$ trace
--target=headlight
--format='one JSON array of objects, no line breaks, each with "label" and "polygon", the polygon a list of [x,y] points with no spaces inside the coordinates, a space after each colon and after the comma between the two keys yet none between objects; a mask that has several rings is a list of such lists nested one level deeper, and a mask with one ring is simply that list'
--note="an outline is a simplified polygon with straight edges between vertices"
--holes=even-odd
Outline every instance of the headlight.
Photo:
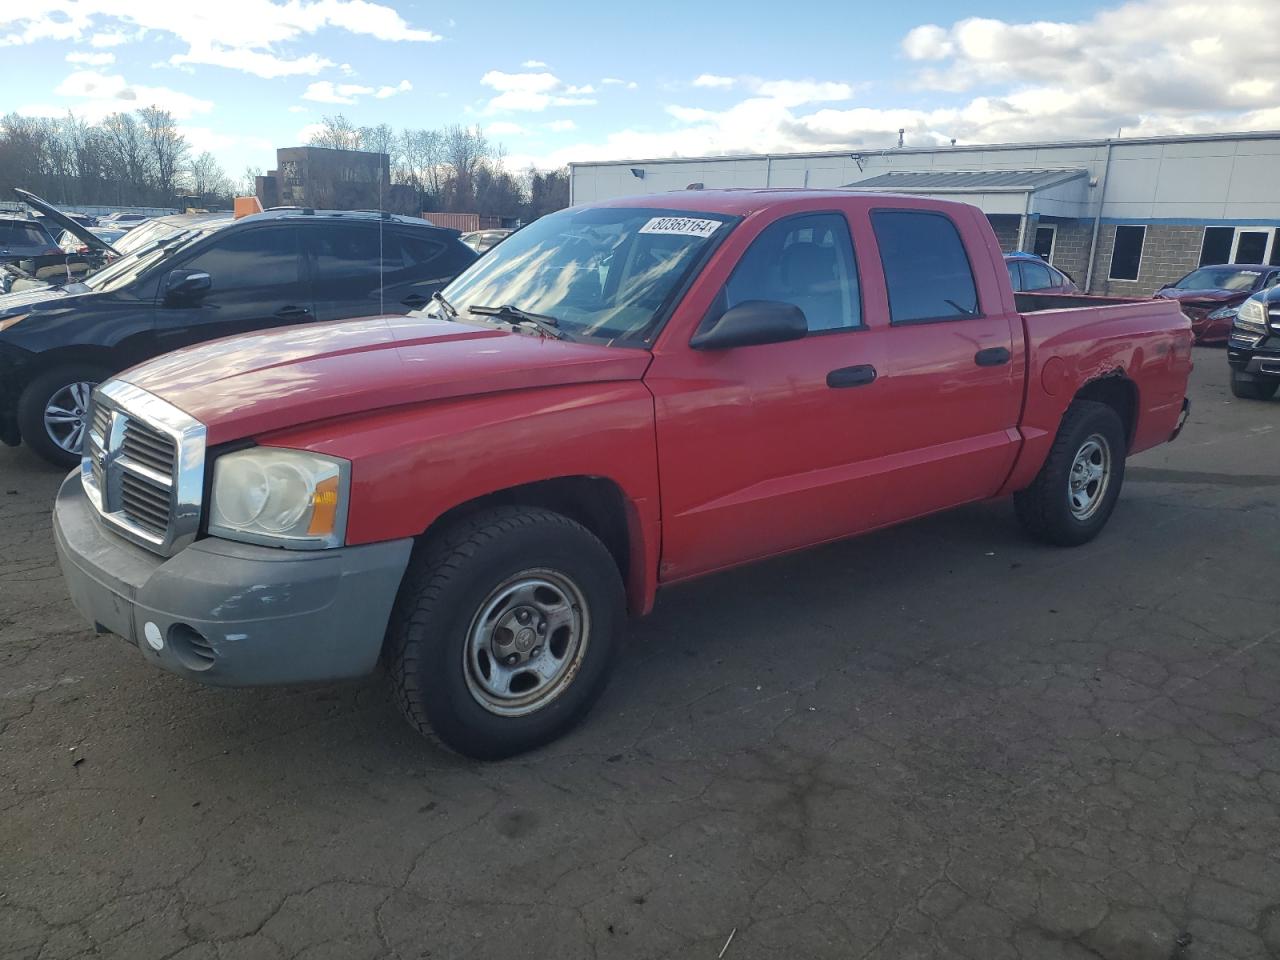
[{"label": "headlight", "polygon": [[214,465],[209,533],[230,539],[298,549],[319,549],[341,546],[345,539],[350,467],[349,461],[295,450],[262,447],[229,453],[217,458]]},{"label": "headlight", "polygon": [[1265,332],[1267,319],[1267,312],[1261,301],[1251,298],[1240,305],[1234,319],[1234,325],[1245,328],[1254,328]]},{"label": "headlight", "polygon": [[24,319],[29,315],[24,313],[2,318],[0,318],[0,333],[14,326]]}]

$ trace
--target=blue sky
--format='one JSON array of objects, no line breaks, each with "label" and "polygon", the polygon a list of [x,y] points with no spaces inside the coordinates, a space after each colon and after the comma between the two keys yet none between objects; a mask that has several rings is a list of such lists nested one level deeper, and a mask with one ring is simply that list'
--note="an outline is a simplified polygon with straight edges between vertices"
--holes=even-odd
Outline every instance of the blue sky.
[{"label": "blue sky", "polygon": [[71,110],[89,119],[155,102],[175,112],[194,148],[212,150],[233,177],[247,165],[272,166],[275,148],[305,142],[309,126],[338,111],[360,126],[387,122],[398,128],[477,123],[504,147],[512,167],[586,159],[889,146],[903,127],[909,143],[987,142],[1102,135],[1280,127],[1280,88],[1265,69],[1280,31],[1280,4],[1272,0],[1138,0],[1122,3],[1041,3],[1031,10],[998,3],[743,3],[441,3],[351,0],[17,0],[0,8],[0,44],[9,82],[0,93],[0,111],[52,116]]}]

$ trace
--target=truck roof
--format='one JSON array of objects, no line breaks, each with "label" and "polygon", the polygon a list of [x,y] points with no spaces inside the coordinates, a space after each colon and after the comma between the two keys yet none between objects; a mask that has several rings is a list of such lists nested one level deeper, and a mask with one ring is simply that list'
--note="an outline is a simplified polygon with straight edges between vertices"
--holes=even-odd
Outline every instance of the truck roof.
[{"label": "truck roof", "polygon": [[[744,216],[763,209],[793,203],[810,203],[816,199],[826,198],[846,203],[851,199],[874,200],[881,204],[887,199],[910,200],[914,204],[924,199],[918,196],[902,196],[880,192],[866,192],[844,189],[754,188],[728,188],[712,190],[696,189],[622,197],[586,204],[601,207],[651,207]],[[929,204],[948,205],[960,205],[953,201],[928,199]]]}]

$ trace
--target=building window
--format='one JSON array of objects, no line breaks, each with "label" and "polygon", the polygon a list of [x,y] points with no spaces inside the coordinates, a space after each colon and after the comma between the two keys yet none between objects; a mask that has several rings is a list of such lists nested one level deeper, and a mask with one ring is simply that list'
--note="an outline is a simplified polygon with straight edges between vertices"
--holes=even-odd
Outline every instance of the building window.
[{"label": "building window", "polygon": [[1235,263],[1280,265],[1280,243],[1276,240],[1277,228],[1269,227],[1250,227],[1210,226],[1205,228],[1199,266]]},{"label": "building window", "polygon": [[1144,225],[1123,225],[1116,228],[1109,273],[1109,280],[1138,280],[1146,229]]},{"label": "building window", "polygon": [[1053,254],[1056,241],[1056,225],[1039,225],[1036,229],[1033,248],[1033,252],[1042,259],[1049,263],[1053,263]]}]

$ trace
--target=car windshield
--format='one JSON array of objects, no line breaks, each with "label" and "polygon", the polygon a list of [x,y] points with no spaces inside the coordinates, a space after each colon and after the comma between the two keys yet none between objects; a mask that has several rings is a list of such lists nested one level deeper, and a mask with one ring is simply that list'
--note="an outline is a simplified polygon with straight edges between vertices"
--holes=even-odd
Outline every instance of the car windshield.
[{"label": "car windshield", "polygon": [[0,246],[8,247],[19,246],[51,246],[50,240],[41,226],[33,222],[17,221],[0,221]]},{"label": "car windshield", "polygon": [[1179,290],[1217,290],[1246,291],[1253,288],[1261,275],[1261,271],[1226,267],[1206,267],[1197,270],[1186,276],[1175,285]]},{"label": "car windshield", "polygon": [[[650,339],[683,280],[711,247],[731,228],[735,218],[715,214],[647,208],[568,209],[544,217],[505,239],[443,290],[443,297],[465,322],[482,321],[469,308],[507,306],[553,318],[568,338],[642,344]],[[446,306],[435,302],[425,310],[431,317],[449,313]]]},{"label": "car windshield", "polygon": [[122,257],[86,279],[83,284],[91,290],[104,291],[118,289],[129,284],[154,265],[166,259],[178,250],[202,236],[202,231],[189,230],[174,236],[166,237],[161,241]]}]

